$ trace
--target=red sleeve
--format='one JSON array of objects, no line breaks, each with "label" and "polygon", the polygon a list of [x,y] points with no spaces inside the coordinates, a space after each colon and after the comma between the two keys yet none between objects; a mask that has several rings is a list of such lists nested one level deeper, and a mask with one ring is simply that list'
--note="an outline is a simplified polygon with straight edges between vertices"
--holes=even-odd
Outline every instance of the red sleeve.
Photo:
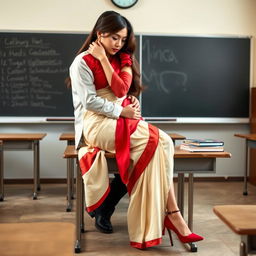
[{"label": "red sleeve", "polygon": [[128,92],[132,82],[132,75],[125,71],[123,71],[119,73],[119,75],[115,72],[113,72],[111,82],[111,88],[115,95],[120,98],[126,95]]},{"label": "red sleeve", "polygon": [[85,61],[89,68],[93,71],[96,64],[96,59],[90,54],[85,54],[87,55],[83,56],[84,61]]},{"label": "red sleeve", "polygon": [[121,63],[121,68],[123,68],[125,66],[132,66],[132,59],[130,54],[123,52],[122,51],[119,55]]}]

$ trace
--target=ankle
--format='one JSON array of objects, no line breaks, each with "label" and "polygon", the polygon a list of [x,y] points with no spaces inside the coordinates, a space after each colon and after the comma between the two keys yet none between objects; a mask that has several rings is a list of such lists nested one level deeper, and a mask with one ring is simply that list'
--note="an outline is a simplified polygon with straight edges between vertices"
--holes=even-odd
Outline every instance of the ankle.
[{"label": "ankle", "polygon": [[181,234],[187,236],[185,235],[190,235],[192,233],[188,226],[187,225],[181,214],[179,210],[174,213],[173,212],[175,211],[172,211],[172,213],[166,215],[167,218],[171,221],[173,225],[179,232]]},{"label": "ankle", "polygon": [[166,215],[172,215],[176,213],[179,213],[180,211],[178,208],[177,210],[169,211],[169,209],[166,213]]},{"label": "ankle", "polygon": [[182,218],[183,219],[181,214],[179,213],[181,212],[178,212],[174,214],[168,214],[167,217],[172,221],[175,223],[178,222],[182,222]]}]

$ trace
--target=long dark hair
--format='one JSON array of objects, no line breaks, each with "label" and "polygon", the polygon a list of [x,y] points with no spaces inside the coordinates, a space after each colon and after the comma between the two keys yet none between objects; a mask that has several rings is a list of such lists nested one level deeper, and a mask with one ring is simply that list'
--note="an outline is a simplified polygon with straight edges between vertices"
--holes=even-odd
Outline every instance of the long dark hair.
[{"label": "long dark hair", "polygon": [[[97,32],[104,33],[113,34],[118,32],[124,28],[128,29],[127,30],[127,38],[123,47],[119,52],[125,52],[131,54],[133,62],[132,66],[133,80],[130,88],[128,94],[131,95],[138,96],[142,89],[141,81],[140,76],[139,65],[134,55],[136,47],[136,41],[132,26],[131,24],[125,17],[114,11],[107,11],[102,13],[98,19],[93,29],[77,53],[77,55],[84,51],[86,51],[91,43],[97,40]],[[69,76],[66,80],[67,87],[71,87],[71,80]]]}]

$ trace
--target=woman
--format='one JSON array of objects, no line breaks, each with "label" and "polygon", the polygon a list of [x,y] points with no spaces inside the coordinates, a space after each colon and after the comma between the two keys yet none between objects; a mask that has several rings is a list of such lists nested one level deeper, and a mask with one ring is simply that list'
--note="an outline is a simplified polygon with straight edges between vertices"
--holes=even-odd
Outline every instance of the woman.
[{"label": "woman", "polygon": [[173,173],[173,159],[174,149],[172,141],[167,134],[142,120],[138,103],[131,103],[129,95],[137,95],[141,92],[140,76],[134,55],[135,49],[135,38],[131,24],[126,18],[113,11],[106,11],[99,17],[92,31],[82,47],[70,68],[70,73],[75,113],[76,146],[78,147],[82,137],[82,144],[79,150],[79,160],[85,186],[87,211],[91,212],[98,209],[107,196],[110,190],[108,179],[107,165],[104,153],[106,151],[116,154],[117,163],[122,181],[126,186],[130,197],[128,212],[128,228],[131,246],[142,249],[161,243],[163,230],[167,227],[172,242],[170,230],[174,231],[182,243],[196,242],[204,238],[191,232],[180,214],[175,198],[172,179]]}]

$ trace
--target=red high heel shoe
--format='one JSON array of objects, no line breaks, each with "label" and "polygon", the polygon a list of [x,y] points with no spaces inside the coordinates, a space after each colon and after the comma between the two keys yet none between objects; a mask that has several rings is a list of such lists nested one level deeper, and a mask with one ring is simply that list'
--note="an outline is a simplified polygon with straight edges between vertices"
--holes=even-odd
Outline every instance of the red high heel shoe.
[{"label": "red high heel shoe", "polygon": [[168,214],[171,214],[179,212],[179,210],[174,211],[168,212],[164,220],[164,225],[163,236],[165,233],[165,229],[166,227],[169,234],[171,244],[173,247],[173,242],[171,232],[171,230],[175,232],[179,239],[182,243],[190,243],[199,241],[204,239],[203,237],[198,235],[194,233],[192,233],[186,236],[181,235],[179,232],[168,217]]}]

